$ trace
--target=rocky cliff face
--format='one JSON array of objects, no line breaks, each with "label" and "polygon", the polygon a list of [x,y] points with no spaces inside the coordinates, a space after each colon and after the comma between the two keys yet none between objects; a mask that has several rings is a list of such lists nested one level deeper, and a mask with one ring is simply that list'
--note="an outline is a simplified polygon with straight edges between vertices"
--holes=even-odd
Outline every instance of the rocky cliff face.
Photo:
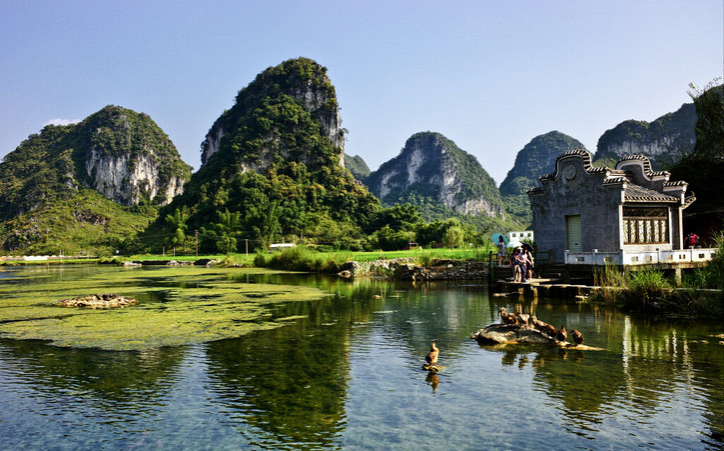
[{"label": "rocky cliff face", "polygon": [[[90,251],[111,253],[134,236],[156,216],[156,207],[168,203],[174,195],[180,193],[192,169],[182,161],[170,140],[148,116],[115,106],[108,106],[77,124],[65,126],[48,125],[38,134],[32,135],[5,157],[0,165],[0,248],[9,252],[50,254],[62,251],[67,254]],[[143,208],[124,208],[137,204],[143,204]]]},{"label": "rocky cliff face", "polygon": [[159,176],[159,165],[151,154],[140,155],[133,163],[128,155],[112,156],[106,155],[94,148],[90,152],[89,158],[85,162],[85,167],[87,174],[92,180],[92,186],[105,197],[126,206],[139,204],[143,198],[153,199],[160,205],[166,205],[177,195],[182,193],[186,179],[178,175],[170,176],[168,180],[162,181]]},{"label": "rocky cliff face", "polygon": [[503,213],[499,193],[493,180],[482,167],[475,157],[458,148],[454,143],[439,133],[423,132],[414,135],[408,139],[400,155],[385,163],[364,181],[372,192],[386,204],[396,204],[402,199],[409,201],[428,199],[442,204],[447,208],[461,214],[472,215],[484,215],[492,217],[502,217]]},{"label": "rocky cliff face", "polygon": [[158,205],[166,205],[177,195],[181,193],[186,182],[190,177],[190,167],[182,162],[172,142],[148,116],[118,107],[109,106],[79,124],[79,133],[88,137],[89,145],[82,154],[84,168],[86,177],[78,177],[107,198],[126,206],[139,204],[144,198]]},{"label": "rocky cliff face", "polygon": [[643,121],[628,120],[605,132],[599,139],[594,161],[617,161],[627,155],[645,155],[651,162],[655,171],[662,168],[662,163],[670,163],[681,154],[689,154],[695,145],[695,126],[697,118],[694,103],[682,105],[680,109],[673,113],[669,113],[650,123]]}]

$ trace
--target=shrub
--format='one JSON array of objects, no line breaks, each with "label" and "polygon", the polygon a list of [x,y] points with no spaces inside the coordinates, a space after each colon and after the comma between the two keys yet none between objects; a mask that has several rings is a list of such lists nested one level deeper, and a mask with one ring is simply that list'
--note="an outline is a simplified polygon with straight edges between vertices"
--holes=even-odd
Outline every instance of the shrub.
[{"label": "shrub", "polygon": [[262,252],[257,252],[254,258],[253,263],[255,267],[265,267],[267,266],[267,262],[266,257]]}]

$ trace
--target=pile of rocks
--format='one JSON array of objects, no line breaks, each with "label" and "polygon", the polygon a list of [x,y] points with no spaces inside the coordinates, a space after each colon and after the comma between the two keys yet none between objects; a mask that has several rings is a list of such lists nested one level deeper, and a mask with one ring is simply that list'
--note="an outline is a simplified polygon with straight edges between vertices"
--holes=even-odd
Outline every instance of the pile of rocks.
[{"label": "pile of rocks", "polygon": [[139,300],[132,298],[128,298],[111,294],[98,294],[68,299],[64,299],[58,302],[59,306],[67,307],[86,308],[98,309],[121,308],[128,306],[137,304]]}]

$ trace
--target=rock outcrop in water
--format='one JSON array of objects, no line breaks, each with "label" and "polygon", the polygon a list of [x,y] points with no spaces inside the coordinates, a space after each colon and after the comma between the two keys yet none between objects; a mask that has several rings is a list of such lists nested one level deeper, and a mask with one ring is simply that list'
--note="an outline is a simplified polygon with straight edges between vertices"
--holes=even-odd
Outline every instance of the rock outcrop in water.
[{"label": "rock outcrop in water", "polygon": [[93,295],[62,300],[58,302],[59,306],[77,308],[106,309],[115,308],[121,308],[137,304],[138,300],[134,298],[128,298],[112,294],[96,294],[98,295]]}]

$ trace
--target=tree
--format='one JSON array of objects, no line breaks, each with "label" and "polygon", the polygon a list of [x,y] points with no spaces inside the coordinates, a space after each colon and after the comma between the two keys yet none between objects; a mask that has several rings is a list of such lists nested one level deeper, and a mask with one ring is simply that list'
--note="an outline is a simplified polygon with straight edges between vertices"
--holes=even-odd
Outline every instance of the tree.
[{"label": "tree", "polygon": [[366,226],[369,231],[378,230],[388,225],[392,229],[397,231],[404,230],[414,230],[415,227],[423,221],[418,206],[406,203],[407,204],[399,204],[389,208],[384,208],[372,214]]},{"label": "tree", "polygon": [[185,233],[187,226],[186,222],[188,213],[187,215],[186,207],[182,209],[176,208],[173,214],[168,214],[165,219],[166,222],[169,228],[170,234],[166,239],[166,244],[174,249],[174,253],[177,246],[182,244],[185,250],[186,237]]},{"label": "tree", "polygon": [[698,229],[702,237],[710,230],[720,230],[724,224],[724,202],[721,195],[720,184],[721,175],[724,170],[724,85],[720,84],[721,79],[717,79],[702,90],[691,84],[689,94],[694,100],[697,116],[697,121],[695,130],[696,144],[691,154],[685,155],[671,168],[672,180],[685,180],[688,184],[688,190],[696,195],[696,202],[686,210],[687,216],[687,228]]},{"label": "tree", "polygon": [[205,242],[212,242],[217,251],[226,254],[236,252],[238,247],[238,238],[241,233],[240,229],[241,223],[241,213],[238,211],[231,213],[227,207],[222,211],[218,211],[218,222],[213,224],[211,229],[201,228],[202,236]]},{"label": "tree", "polygon": [[465,238],[466,232],[463,226],[458,222],[457,224],[453,223],[448,226],[444,233],[444,243],[451,248],[459,247],[465,242]]},{"label": "tree", "polygon": [[262,247],[267,247],[273,240],[281,228],[279,220],[282,212],[279,206],[279,201],[268,201],[254,208],[250,215],[253,233],[258,240],[262,242]]},{"label": "tree", "polygon": [[698,89],[692,82],[689,93],[694,101],[697,115],[697,121],[695,130],[696,142],[692,155],[698,159],[705,158],[724,162],[724,85],[718,84],[723,79],[719,78],[710,83],[704,89]]}]

